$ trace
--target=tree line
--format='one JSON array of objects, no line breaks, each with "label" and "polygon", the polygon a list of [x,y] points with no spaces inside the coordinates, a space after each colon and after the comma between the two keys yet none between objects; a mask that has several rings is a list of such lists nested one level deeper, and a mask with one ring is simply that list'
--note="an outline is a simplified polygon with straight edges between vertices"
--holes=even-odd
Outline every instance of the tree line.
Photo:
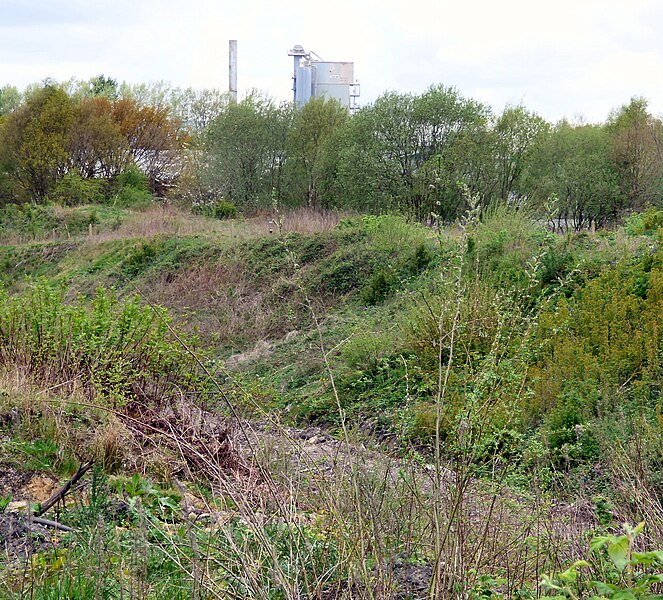
[{"label": "tree line", "polygon": [[465,211],[468,194],[479,199],[483,207],[499,202],[529,204],[562,229],[601,226],[617,219],[627,211],[663,205],[663,122],[649,112],[646,100],[638,97],[611,113],[603,124],[549,122],[522,106],[506,107],[499,115],[486,105],[463,96],[456,89],[434,85],[420,95],[388,92],[352,115],[333,100],[313,99],[300,110],[255,91],[236,104],[222,91],[172,88],[166,84],[128,86],[100,76],[85,82],[47,83],[30,87],[22,93],[9,86],[0,89],[0,202],[44,202],[86,197],[71,190],[101,189],[104,194],[127,172],[139,172],[154,195],[174,195],[198,208],[228,202],[244,213],[269,208],[275,203],[285,207],[303,206],[373,212],[398,211],[422,222],[434,218],[448,223]]}]

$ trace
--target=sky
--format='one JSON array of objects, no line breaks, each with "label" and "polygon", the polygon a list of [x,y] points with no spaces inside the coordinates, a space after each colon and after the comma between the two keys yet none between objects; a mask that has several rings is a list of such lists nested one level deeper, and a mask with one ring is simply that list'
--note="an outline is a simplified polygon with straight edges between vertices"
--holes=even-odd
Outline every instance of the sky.
[{"label": "sky", "polygon": [[453,86],[462,96],[486,103],[499,113],[506,105],[522,105],[553,122],[563,118],[576,122],[601,122],[636,95],[647,99],[652,114],[663,116],[663,0],[338,0],[297,2],[290,0],[0,0],[0,85],[24,86],[50,77],[57,80],[86,79],[100,74],[129,83],[168,81],[174,86],[228,89],[228,40],[238,40],[238,87],[241,95],[256,88],[278,99],[292,99],[292,60],[287,51],[298,43],[329,61],[352,61],[361,87],[360,105],[367,105],[387,90],[419,94],[432,85]]}]

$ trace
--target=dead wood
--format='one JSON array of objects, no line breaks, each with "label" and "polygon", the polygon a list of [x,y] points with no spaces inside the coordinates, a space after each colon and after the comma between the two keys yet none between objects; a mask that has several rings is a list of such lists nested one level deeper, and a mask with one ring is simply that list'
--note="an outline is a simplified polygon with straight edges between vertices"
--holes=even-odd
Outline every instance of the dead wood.
[{"label": "dead wood", "polygon": [[73,485],[77,483],[93,465],[95,461],[87,461],[89,462],[82,463],[77,471],[70,480],[69,480],[49,498],[45,502],[41,504],[38,510],[33,513],[34,517],[40,517],[44,514],[60,501],[63,500]]}]

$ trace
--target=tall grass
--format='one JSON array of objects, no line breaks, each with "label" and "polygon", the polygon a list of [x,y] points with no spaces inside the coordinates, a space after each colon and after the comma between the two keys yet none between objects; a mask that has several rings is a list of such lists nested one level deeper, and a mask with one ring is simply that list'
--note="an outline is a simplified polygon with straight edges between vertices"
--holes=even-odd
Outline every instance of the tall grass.
[{"label": "tall grass", "polygon": [[[329,345],[325,338],[326,326],[289,237],[279,236],[299,298],[317,329],[319,359],[324,365],[318,388],[332,395],[341,439],[293,430],[268,411],[261,398],[222,371],[223,385],[158,307],[143,307],[137,299],[123,304],[101,290],[88,307],[82,299],[66,307],[62,292],[42,285],[20,298],[3,297],[0,306],[0,358],[46,388],[62,384],[40,408],[43,419],[58,419],[58,406],[115,406],[115,436],[105,431],[106,444],[131,443],[146,454],[162,455],[159,486],[140,473],[155,469],[155,461],[133,462],[134,477],[109,478],[99,471],[87,494],[60,516],[78,528],[57,550],[40,552],[24,562],[8,559],[0,577],[0,590],[9,597],[226,598],[535,598],[543,592],[537,585],[544,573],[560,570],[585,555],[586,532],[600,525],[591,503],[568,506],[551,495],[536,456],[529,463],[516,454],[525,446],[534,454],[535,443],[526,444],[520,409],[531,400],[529,369],[551,340],[533,337],[551,298],[541,294],[541,256],[526,256],[526,240],[518,242],[524,276],[511,279],[514,289],[502,289],[482,277],[485,260],[502,252],[470,213],[454,245],[443,239],[444,257],[410,334],[422,342],[415,349],[437,374],[437,387],[431,396],[433,443],[430,452],[410,445],[394,453],[372,445],[348,414],[353,389],[338,387],[335,358],[341,356],[359,363],[357,345],[367,346],[359,355],[381,356],[383,342]],[[385,218],[367,223],[387,253],[401,243],[427,241],[427,235]],[[655,489],[648,485],[635,494],[639,478],[625,477],[624,498],[635,498],[653,519],[661,518]],[[613,464],[649,478],[638,449],[615,454]],[[133,399],[167,408],[157,415],[122,411]],[[204,281],[214,270],[201,269],[194,275]],[[412,357],[401,355],[406,375]],[[11,401],[6,399],[0,414],[9,414]],[[401,402],[409,403],[409,380]],[[248,404],[252,422],[239,409]],[[505,235],[497,245],[510,243]]]}]

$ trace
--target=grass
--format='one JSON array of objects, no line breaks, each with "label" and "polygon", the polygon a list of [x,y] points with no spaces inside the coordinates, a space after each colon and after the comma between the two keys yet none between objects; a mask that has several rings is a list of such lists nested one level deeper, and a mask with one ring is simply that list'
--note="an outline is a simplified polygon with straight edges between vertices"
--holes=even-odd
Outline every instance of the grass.
[{"label": "grass", "polygon": [[[58,516],[77,530],[62,537],[55,549],[39,548],[29,562],[7,558],[0,574],[0,593],[6,596],[186,598],[411,597],[537,597],[537,581],[585,556],[587,538],[623,521],[648,520],[648,546],[660,547],[660,337],[660,247],[652,231],[638,238],[624,232],[556,237],[535,226],[525,216],[499,212],[435,239],[431,232],[394,217],[336,217],[306,212],[280,216],[281,231],[265,232],[270,220],[211,221],[161,209],[138,213],[118,229],[59,241],[7,247],[0,338],[5,370],[0,378],[0,439],[14,462],[64,478],[83,458],[94,457],[100,467]],[[171,330],[165,309],[144,307],[146,300],[168,307],[177,327]],[[53,282],[74,284],[67,292],[54,292]],[[52,261],[45,267],[38,257],[53,248]],[[206,353],[184,332],[196,332]],[[52,279],[34,285],[25,275]],[[143,300],[129,299],[137,287]]]},{"label": "grass", "polygon": [[[77,528],[73,534],[59,534],[57,547],[35,553],[29,569],[11,560],[0,573],[0,593],[10,598],[28,594],[46,598],[57,592],[85,599],[103,591],[112,597],[125,593],[148,598],[225,596],[268,598],[322,597],[354,588],[363,598],[409,589],[414,594],[422,593],[421,581],[411,573],[430,574],[430,510],[432,489],[425,465],[410,460],[394,459],[375,451],[357,461],[344,450],[317,446],[289,437],[287,430],[276,425],[250,434],[252,470],[233,472],[232,477],[209,480],[210,490],[204,494],[179,482],[179,477],[159,483],[145,476],[109,476],[99,468],[92,475],[84,495],[74,494],[75,501],[60,511],[59,520]],[[529,500],[500,492],[496,500],[494,488],[475,480],[470,491],[474,504],[465,508],[475,521],[489,518],[483,507],[497,503],[490,515],[492,529],[483,540],[469,536],[466,551],[489,540],[492,554],[475,562],[480,569],[505,570],[510,561],[522,560],[534,521]],[[557,543],[558,560],[565,561],[577,552],[560,537],[575,530],[560,527],[542,533],[539,543]],[[76,398],[62,397],[57,401],[47,395],[42,398],[43,418],[54,418]],[[537,559],[507,579],[512,588],[522,586],[536,568],[545,568]],[[74,438],[97,426],[90,422],[67,428]],[[348,477],[352,472],[361,493],[353,500]],[[362,549],[357,544],[358,536],[372,543]],[[24,424],[22,434],[30,434],[30,425]],[[257,470],[269,474],[266,480],[257,475]],[[358,525],[357,510],[366,516]],[[373,566],[360,570],[361,561]],[[161,460],[171,460],[167,452]]]}]

